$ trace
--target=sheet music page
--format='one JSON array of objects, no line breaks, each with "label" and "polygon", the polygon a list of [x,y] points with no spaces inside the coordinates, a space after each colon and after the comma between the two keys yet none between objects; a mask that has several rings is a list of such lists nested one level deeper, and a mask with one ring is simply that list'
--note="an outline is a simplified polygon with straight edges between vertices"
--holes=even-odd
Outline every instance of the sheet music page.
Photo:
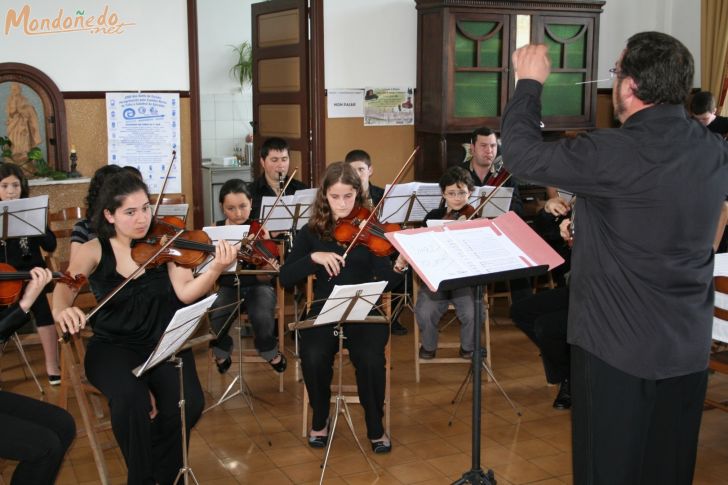
[{"label": "sheet music page", "polygon": [[[249,225],[226,225],[222,226],[209,226],[203,227],[203,231],[210,237],[214,246],[221,240],[225,240],[234,245],[234,247],[239,248],[241,240],[246,237],[249,231]],[[202,273],[207,271],[210,262],[214,259],[210,254],[196,269],[196,273]],[[234,261],[229,267],[225,269],[224,273],[235,272],[237,269],[237,261]]]},{"label": "sheet music page", "polygon": [[311,208],[314,203],[318,190],[319,189],[304,189],[296,191],[294,195],[295,204],[299,204],[299,212],[296,227],[298,231],[309,222],[308,221],[312,212]]},{"label": "sheet music page", "polygon": [[159,206],[157,214],[159,216],[173,216],[183,218],[181,219],[186,220],[188,212],[189,207],[189,203],[184,203],[180,204],[163,204]]},{"label": "sheet music page", "polygon": [[180,309],[176,311],[155,349],[143,365],[136,368],[132,371],[138,378],[141,375],[147,370],[169,359],[192,335],[195,331],[203,314],[209,309],[217,298],[216,293],[198,302]]},{"label": "sheet music page", "polygon": [[[495,194],[484,208],[482,213],[482,217],[491,218],[497,217],[509,211],[512,199],[514,189],[511,187],[499,187]],[[488,185],[476,188],[469,201],[471,207],[476,208],[481,204],[483,197],[487,197],[497,187],[493,186]]]},{"label": "sheet music page", "polygon": [[[8,238],[29,237],[44,236],[47,223],[48,195],[39,195],[41,196],[4,201],[0,201],[0,215],[7,209],[7,222],[8,226],[7,233]],[[4,217],[0,217],[0,235],[4,233],[3,221]]]},{"label": "sheet music page", "polygon": [[438,183],[419,183],[416,193],[416,197],[409,219],[411,221],[422,221],[429,212],[439,207],[442,199],[442,192]]},{"label": "sheet music page", "polygon": [[382,205],[381,213],[379,219],[381,222],[396,223],[400,223],[404,222],[409,204],[409,199],[416,191],[418,182],[410,182],[394,185],[390,191],[391,184],[385,185],[385,193],[389,192]]},{"label": "sheet music page", "polygon": [[361,289],[361,295],[350,312],[346,320],[349,321],[360,321],[366,319],[387,284],[387,281],[377,281],[353,285],[336,285],[324,305],[313,325],[320,325],[340,322],[352,299]]},{"label": "sheet music page", "polygon": [[[278,205],[273,209],[272,214],[266,223],[266,228],[270,231],[287,231],[291,230],[293,222],[293,216],[295,208],[295,195],[281,196],[281,198]],[[261,220],[265,219],[275,203],[276,197],[268,196],[263,196],[261,203]]]},{"label": "sheet music page", "polygon": [[715,255],[714,260],[714,276],[728,276],[728,253],[720,253]]}]

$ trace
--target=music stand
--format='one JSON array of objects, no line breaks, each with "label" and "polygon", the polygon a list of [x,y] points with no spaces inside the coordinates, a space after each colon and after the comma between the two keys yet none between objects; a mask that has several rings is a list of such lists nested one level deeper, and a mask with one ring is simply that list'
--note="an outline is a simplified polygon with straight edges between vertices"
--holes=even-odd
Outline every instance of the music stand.
[{"label": "music stand", "polygon": [[[47,225],[48,194],[35,197],[4,201],[0,201],[0,243],[3,248],[4,261],[7,262],[7,240],[13,238],[45,236],[45,229]],[[12,338],[41,395],[44,395],[44,390],[40,384],[24,350],[22,343],[16,331],[11,338]]]},{"label": "music stand", "polygon": [[343,414],[357,446],[374,473],[379,476],[376,468],[364,450],[356,434],[350,412],[343,391],[343,359],[344,323],[381,324],[390,324],[389,319],[385,316],[367,316],[375,305],[386,285],[387,281],[380,281],[356,285],[336,285],[316,319],[310,319],[300,322],[294,322],[288,326],[292,330],[300,330],[320,325],[335,324],[334,334],[338,337],[338,379],[333,420],[329,424],[328,442],[326,447],[319,485],[323,484],[324,477],[334,439],[339,414]]},{"label": "music stand", "polygon": [[[474,308],[475,312],[473,338],[478,351],[474,351],[471,363],[473,374],[472,441],[471,469],[452,485],[470,484],[485,485],[495,485],[493,470],[484,472],[480,465],[481,415],[481,371],[485,354],[481,346],[481,327],[483,323],[483,297],[485,285],[496,280],[530,277],[545,273],[549,268],[563,263],[563,259],[517,216],[510,212],[493,220],[481,219],[431,228],[412,230],[386,234],[387,237],[406,258],[431,290],[445,291],[467,287],[475,287]],[[493,262],[486,259],[488,252],[498,256]],[[433,254],[434,246],[442,249]]]},{"label": "music stand", "polygon": [[196,303],[177,310],[151,355],[143,364],[132,371],[135,376],[139,377],[150,369],[166,361],[171,362],[178,370],[180,397],[179,401],[181,428],[181,437],[183,465],[180,469],[174,482],[175,485],[183,478],[185,485],[188,485],[190,477],[195,484],[199,484],[189,464],[188,458],[184,387],[183,360],[177,355],[182,351],[186,350],[191,347],[185,345],[197,328],[201,319],[217,297],[217,295],[212,295]]}]

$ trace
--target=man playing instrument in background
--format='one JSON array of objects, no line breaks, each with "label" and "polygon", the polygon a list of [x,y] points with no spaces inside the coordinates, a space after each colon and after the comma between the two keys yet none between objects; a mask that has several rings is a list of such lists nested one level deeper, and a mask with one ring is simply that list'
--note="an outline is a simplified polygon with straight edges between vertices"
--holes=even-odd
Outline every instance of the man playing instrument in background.
[{"label": "man playing instrument in background", "polygon": [[[274,137],[266,140],[260,148],[260,162],[263,173],[252,183],[251,187],[253,198],[251,215],[253,220],[261,218],[261,203],[264,196],[277,197],[287,182],[290,163],[289,152],[289,147],[286,141],[281,138]],[[303,182],[293,179],[286,189],[285,195],[292,195],[298,190],[309,188]]]}]

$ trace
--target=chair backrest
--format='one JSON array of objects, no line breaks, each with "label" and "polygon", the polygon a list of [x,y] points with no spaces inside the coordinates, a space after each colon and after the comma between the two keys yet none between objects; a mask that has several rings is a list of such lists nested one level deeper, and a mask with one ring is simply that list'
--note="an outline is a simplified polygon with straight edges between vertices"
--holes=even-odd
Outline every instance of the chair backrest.
[{"label": "chair backrest", "polygon": [[714,279],[715,294],[713,328],[713,339],[728,343],[728,277],[724,276],[716,276]]},{"label": "chair backrest", "polygon": [[85,209],[77,206],[64,208],[49,214],[48,217],[49,227],[56,237],[57,241],[57,248],[53,253],[47,256],[47,261],[50,268],[54,271],[62,271],[67,268],[70,254],[70,238],[72,234],[74,224],[85,217]]},{"label": "chair backrest", "polygon": [[[174,204],[179,204],[186,203],[186,199],[185,194],[164,194],[162,198],[160,203],[161,205]],[[155,205],[160,194],[150,194],[150,203]]]}]

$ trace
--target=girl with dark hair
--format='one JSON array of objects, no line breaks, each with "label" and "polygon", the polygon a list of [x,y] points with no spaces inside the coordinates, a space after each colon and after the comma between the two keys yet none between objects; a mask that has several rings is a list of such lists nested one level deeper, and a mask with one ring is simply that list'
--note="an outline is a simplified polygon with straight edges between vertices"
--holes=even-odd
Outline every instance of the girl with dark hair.
[{"label": "girl with dark hair", "polygon": [[[206,272],[195,278],[191,270],[171,262],[155,267],[147,267],[141,275],[132,280],[102,307],[90,322],[94,333],[87,346],[84,365],[88,380],[108,398],[111,415],[112,428],[128,467],[128,483],[172,483],[182,463],[179,383],[175,366],[166,362],[154,368],[138,379],[131,372],[148,358],[180,303],[190,304],[206,294],[224,269],[235,260],[236,252],[223,240],[216,248],[215,258]],[[132,241],[144,237],[152,220],[147,188],[143,181],[131,173],[125,171],[114,175],[105,181],[95,205],[92,219],[97,238],[81,245],[71,258],[68,269],[71,274],[82,274],[88,277],[91,289],[99,301],[112,291],[140,266],[132,259]],[[196,371],[192,351],[182,351],[186,415],[186,428],[192,428],[201,415],[204,399]],[[64,285],[57,285],[53,295],[54,316],[64,332],[75,333],[86,325],[85,313],[72,305],[77,292]]]},{"label": "girl with dark hair", "polygon": [[[276,372],[281,373],[286,369],[287,363],[284,355],[279,351],[275,335],[275,317],[276,293],[271,283],[272,275],[237,275],[231,274],[221,276],[218,280],[219,289],[215,307],[226,306],[237,302],[239,297],[244,301],[254,332],[254,345],[261,357],[267,361]],[[252,195],[246,183],[239,179],[229,179],[220,189],[219,202],[226,219],[216,222],[216,226],[249,224],[252,205]],[[225,373],[231,365],[232,338],[228,334],[229,327],[224,328],[227,321],[232,320],[235,308],[231,311],[212,311],[211,326],[218,338],[210,343],[219,373]],[[268,232],[264,228],[262,237],[269,239]]]},{"label": "girl with dark hair", "polygon": [[[27,271],[34,267],[47,267],[41,250],[51,253],[56,249],[57,244],[55,236],[48,226],[43,236],[14,238],[0,242],[5,247],[0,249],[0,261],[10,264],[18,271]],[[57,347],[57,334],[48,301],[45,297],[37,298],[31,308],[33,314],[44,353],[46,369],[50,385],[59,385],[61,381]],[[0,200],[4,201],[29,197],[29,189],[27,180],[22,170],[17,165],[7,162],[0,165]],[[44,289],[46,293],[51,292],[51,284]]]},{"label": "girl with dark hair", "polygon": [[[332,237],[336,221],[349,215],[355,208],[366,204],[359,176],[349,164],[337,162],[328,166],[315,200],[309,222],[297,235],[291,252],[280,271],[281,284],[291,286],[315,274],[314,299],[318,302],[311,309],[313,314],[318,313],[324,304],[318,301],[328,298],[335,285],[357,284],[376,280],[387,280],[390,288],[399,283],[407,262],[399,256],[393,268],[390,258],[376,256],[364,246],[356,246],[343,258],[345,248]],[[391,442],[382,425],[385,390],[385,358],[384,349],[389,338],[389,326],[372,324],[361,325],[351,324],[346,327],[346,346],[350,353],[350,358],[356,369],[356,379],[360,401],[364,411],[368,437],[375,453],[385,453],[391,451]],[[331,381],[333,376],[333,361],[338,349],[338,340],[333,324],[300,330],[300,354],[305,384],[313,411],[312,429],[308,440],[310,447],[321,448],[326,446],[329,434],[328,423]]]}]

